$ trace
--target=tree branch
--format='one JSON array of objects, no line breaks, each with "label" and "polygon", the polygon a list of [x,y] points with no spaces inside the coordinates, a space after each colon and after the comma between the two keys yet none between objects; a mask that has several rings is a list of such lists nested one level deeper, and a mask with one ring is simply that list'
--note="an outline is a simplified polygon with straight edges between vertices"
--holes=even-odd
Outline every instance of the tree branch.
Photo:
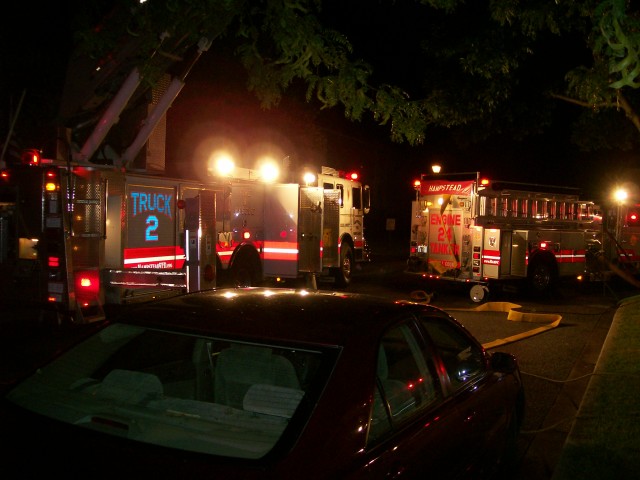
[{"label": "tree branch", "polygon": [[559,94],[551,93],[550,97],[557,99],[576,105],[587,108],[595,109],[602,108],[612,108],[621,109],[624,111],[625,115],[633,124],[636,129],[640,132],[640,116],[636,112],[632,106],[620,91],[619,89],[617,92],[616,102],[608,102],[604,101],[599,103],[594,104],[563,95]]},{"label": "tree branch", "polygon": [[595,103],[597,104],[587,102],[563,95],[552,93],[551,92],[550,96],[557,99],[580,106],[587,108],[611,108],[617,105],[610,102],[603,101],[605,102]]},{"label": "tree branch", "polygon": [[636,112],[626,98],[622,94],[619,90],[618,93],[618,101],[621,107],[624,111],[627,117],[633,124],[638,131],[640,131],[640,118]]}]

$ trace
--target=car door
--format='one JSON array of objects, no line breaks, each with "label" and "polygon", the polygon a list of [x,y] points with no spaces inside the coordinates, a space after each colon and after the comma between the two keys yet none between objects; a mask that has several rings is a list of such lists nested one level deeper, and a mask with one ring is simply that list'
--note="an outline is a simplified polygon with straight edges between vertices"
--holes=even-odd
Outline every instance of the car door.
[{"label": "car door", "polygon": [[367,443],[366,466],[359,477],[366,478],[455,478],[463,471],[464,462],[460,463],[460,434],[458,426],[462,424],[462,419],[450,400],[445,399],[435,366],[426,347],[421,338],[415,322],[407,321],[388,330],[381,339],[378,352],[375,392]]},{"label": "car door", "polygon": [[423,316],[420,320],[428,335],[436,352],[442,363],[447,377],[444,381],[445,393],[454,405],[463,420],[461,431],[462,446],[467,461],[466,470],[481,475],[493,467],[494,461],[502,445],[509,413],[506,409],[505,391],[498,375],[493,375],[488,366],[485,354],[480,344],[463,329],[449,319],[431,316]]}]

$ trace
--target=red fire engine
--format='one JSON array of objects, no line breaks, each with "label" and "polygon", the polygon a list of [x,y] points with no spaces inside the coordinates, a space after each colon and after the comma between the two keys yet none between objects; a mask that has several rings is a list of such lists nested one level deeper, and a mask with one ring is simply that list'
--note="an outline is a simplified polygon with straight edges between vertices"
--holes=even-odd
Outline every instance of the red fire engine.
[{"label": "red fire engine", "polygon": [[257,284],[262,278],[280,280],[298,278],[304,273],[315,283],[316,276],[331,277],[339,288],[348,286],[355,262],[368,261],[369,256],[364,234],[364,216],[369,210],[369,188],[355,179],[355,174],[345,175],[332,168],[323,167],[320,174],[307,174],[305,185],[251,181],[251,170],[241,169],[241,178],[230,180],[224,192],[224,212],[218,223],[217,251],[219,259],[218,267],[234,285]]},{"label": "red fire engine", "polygon": [[363,230],[363,218],[369,203],[368,188],[357,181],[341,177],[335,172],[320,174],[315,184],[302,186],[294,183],[266,183],[256,180],[229,178],[198,182],[88,165],[61,165],[49,160],[38,160],[39,166],[28,164],[5,169],[0,180],[0,266],[7,285],[3,294],[9,294],[15,286],[32,300],[49,302],[62,314],[72,314],[78,322],[103,317],[103,306],[135,302],[179,292],[200,290],[226,284],[244,286],[257,285],[268,279],[280,280],[307,277],[314,289],[316,278],[330,276],[340,288],[350,284],[353,263],[368,260]]},{"label": "red fire engine", "polygon": [[416,200],[412,202],[412,226],[408,271],[419,273],[427,277],[468,283],[471,287],[470,298],[478,303],[485,299],[489,283],[500,281],[505,285],[514,280],[526,279],[535,291],[545,291],[552,287],[558,278],[568,276],[587,276],[592,279],[605,277],[602,260],[631,263],[637,267],[640,256],[640,249],[636,241],[624,240],[616,242],[608,235],[598,208],[593,202],[580,200],[575,189],[503,182],[491,182],[481,179],[478,172],[447,175],[422,175],[420,181],[415,182]]}]

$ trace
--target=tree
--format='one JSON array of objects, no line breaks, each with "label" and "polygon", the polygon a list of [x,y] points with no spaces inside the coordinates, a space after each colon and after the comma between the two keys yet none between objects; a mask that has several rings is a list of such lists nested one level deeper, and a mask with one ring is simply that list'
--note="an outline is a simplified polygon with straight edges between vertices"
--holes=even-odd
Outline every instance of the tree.
[{"label": "tree", "polygon": [[[123,49],[123,38],[134,44],[125,50],[137,52],[132,60],[139,64],[147,80],[152,83],[169,64],[182,58],[202,37],[219,44],[232,45],[249,73],[248,88],[258,96],[265,107],[277,105],[285,89],[302,81],[306,86],[306,99],[318,100],[323,109],[342,105],[348,118],[359,121],[365,113],[370,113],[376,122],[389,126],[393,140],[416,144],[421,142],[429,125],[456,124],[462,120],[455,118],[456,113],[438,100],[439,92],[433,92],[431,98],[413,99],[400,87],[387,83],[371,84],[373,67],[366,61],[353,58],[352,46],[346,36],[323,21],[321,0],[266,0],[250,2],[245,0],[171,0],[135,3],[130,0],[118,0],[117,5],[97,28],[90,21],[79,31],[78,40],[88,55],[107,66]],[[423,6],[433,12],[452,10],[457,0],[423,0]],[[112,85],[103,86],[104,97],[115,89],[119,82],[114,81]],[[90,8],[100,12],[100,4],[93,3]],[[95,15],[86,15],[87,20],[93,19]]]},{"label": "tree", "polygon": [[[550,120],[554,99],[589,107],[579,125],[610,124],[614,133],[628,133],[610,112],[623,112],[638,130],[640,123],[636,114],[639,69],[639,12],[626,0],[597,0],[542,2],[519,0],[466,1],[456,0],[352,0],[344,3],[333,0],[160,0],[142,2],[131,0],[104,0],[95,2],[77,2],[74,29],[81,56],[90,58],[91,72],[98,66],[112,75],[85,76],[90,96],[76,83],[66,96],[60,121],[67,125],[84,124],[114,93],[133,64],[139,66],[148,85],[155,83],[161,73],[184,64],[205,38],[215,48],[228,49],[240,58],[248,73],[248,89],[256,94],[266,108],[277,105],[286,89],[303,87],[307,101],[319,102],[321,109],[342,106],[347,117],[355,121],[368,117],[389,128],[392,140],[418,145],[431,128],[463,129],[465,138],[483,138],[491,132],[508,132],[514,136],[538,133]],[[602,144],[608,136],[588,135]],[[76,56],[70,65],[84,63]],[[571,42],[572,49],[557,54]],[[372,25],[386,33],[371,31]]]},{"label": "tree", "polygon": [[[591,15],[592,30],[588,38],[593,55],[591,65],[582,65],[568,72],[566,76],[567,88],[565,93],[551,92],[551,97],[587,108],[579,123],[584,131],[589,131],[588,135],[575,136],[576,141],[586,148],[610,147],[613,139],[616,145],[630,148],[634,145],[638,145],[637,135],[640,131],[640,117],[637,110],[639,106],[640,98],[638,90],[640,86],[640,11],[631,9],[631,3],[625,0],[607,0],[599,3]],[[612,111],[617,113],[621,112],[630,123],[636,133],[615,121],[619,115],[611,115]]]}]

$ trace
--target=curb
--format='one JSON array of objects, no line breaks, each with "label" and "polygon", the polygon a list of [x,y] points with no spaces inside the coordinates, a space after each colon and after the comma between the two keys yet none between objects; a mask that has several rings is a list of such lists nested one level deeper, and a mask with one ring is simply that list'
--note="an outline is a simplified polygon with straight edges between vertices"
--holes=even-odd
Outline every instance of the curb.
[{"label": "curb", "polygon": [[553,473],[552,480],[635,478],[640,470],[640,405],[638,401],[640,394],[640,296],[633,296],[620,301],[600,354],[574,421],[564,444],[560,458]]}]

